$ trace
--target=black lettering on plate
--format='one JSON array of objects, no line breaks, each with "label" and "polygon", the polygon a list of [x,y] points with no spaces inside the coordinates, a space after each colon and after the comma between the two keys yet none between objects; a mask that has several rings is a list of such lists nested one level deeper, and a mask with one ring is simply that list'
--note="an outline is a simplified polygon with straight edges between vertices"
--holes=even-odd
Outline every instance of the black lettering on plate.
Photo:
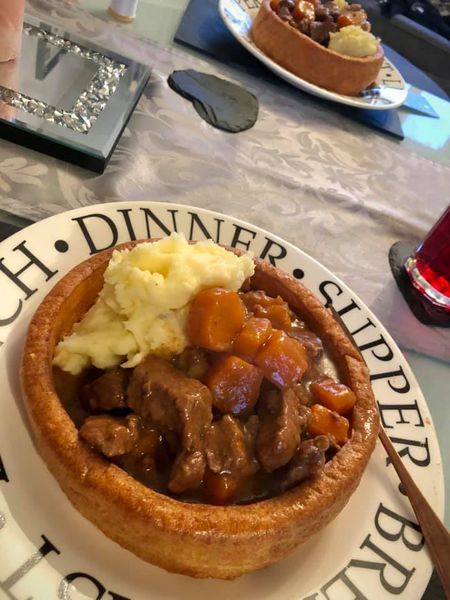
[{"label": "black lettering on plate", "polygon": [[[353,567],[367,569],[375,570],[379,571],[380,581],[384,589],[392,594],[398,595],[402,593],[408,584],[411,577],[415,571],[415,567],[409,570],[371,541],[370,533],[359,548],[367,548],[373,552],[383,560],[383,562],[379,562],[365,561],[357,559],[352,559],[349,563],[349,567]],[[394,569],[394,574],[391,569],[388,570],[388,565]]]},{"label": "black lettering on plate", "polygon": [[[107,590],[101,582],[94,577],[88,574],[80,572],[75,572],[64,577],[59,586],[58,591],[58,600],[71,600],[72,597],[71,592],[72,583],[78,580],[86,580],[95,586],[97,594],[94,600],[101,600],[106,592]],[[113,600],[130,600],[130,599],[110,591],[108,593]]]},{"label": "black lettering on plate", "polygon": [[8,577],[4,581],[0,581],[0,589],[12,600],[16,600],[16,598],[10,591],[10,589],[47,555],[52,552],[56,552],[59,556],[60,551],[51,543],[45,535],[41,535],[44,542],[42,546],[36,552]]},{"label": "black lettering on plate", "polygon": [[[118,238],[118,230],[113,220],[108,216],[98,213],[93,213],[88,215],[73,218],[72,220],[78,223],[84,238],[88,245],[91,255],[110,248],[117,244]],[[103,223],[108,228],[107,230],[110,235],[110,242],[102,247],[97,246],[88,228],[88,223],[92,223],[98,227],[99,222]]]},{"label": "black lettering on plate", "polygon": [[[381,361],[390,361],[394,357],[394,353],[384,338],[384,336],[380,334],[380,337],[376,340],[359,346],[359,350],[362,352],[370,349],[373,356],[377,359]],[[380,345],[382,350],[384,347],[384,352],[381,354],[374,351],[373,348],[379,347]]]},{"label": "black lettering on plate", "polygon": [[[347,567],[342,570],[324,585],[321,587],[321,591],[327,600],[331,600],[333,599],[338,600],[343,597],[342,585],[354,594],[352,600],[368,600],[366,596],[356,586],[350,579],[347,574]],[[336,593],[331,596],[328,592],[334,585]]]},{"label": "black lettering on plate", "polygon": [[195,225],[199,229],[205,238],[206,239],[212,239],[218,244],[220,240],[220,236],[221,224],[225,221],[222,219],[214,218],[214,221],[216,221],[216,230],[215,235],[212,235],[207,229],[203,222],[200,218],[197,213],[189,212],[188,213],[191,217],[191,221],[189,233],[189,240],[197,240],[198,238],[195,232]]},{"label": "black lettering on plate", "polygon": [[72,596],[71,595],[71,584],[75,581],[82,579],[86,580],[93,584],[97,590],[96,600],[101,600],[106,592],[106,588],[95,578],[88,574],[80,572],[76,572],[68,575],[64,577],[59,586],[58,591],[58,598],[61,600],[70,600]]},{"label": "black lettering on plate", "polygon": [[[394,437],[390,437],[392,444],[406,444],[406,446],[399,450],[396,450],[401,457],[406,456],[416,465],[420,467],[427,467],[430,463],[430,455],[427,437],[423,442],[421,441],[407,439]],[[420,457],[411,455],[410,448],[411,447],[419,448],[425,450],[424,455]],[[387,466],[392,462],[388,457],[386,461]]]},{"label": "black lettering on plate", "polygon": [[[418,542],[411,541],[407,538],[405,533],[408,528],[417,533],[421,532],[419,525],[384,506],[381,502],[375,516],[375,525],[378,532],[382,537],[390,541],[397,541],[401,538],[404,545],[410,550],[416,552],[422,549],[425,541],[422,534]],[[389,530],[385,526],[389,524],[390,525]]]},{"label": "black lettering on plate", "polygon": [[[411,416],[416,416],[417,420],[413,425],[417,427],[424,427],[424,423],[416,400],[411,404],[378,404],[381,418],[384,428],[392,428],[396,425],[401,424],[413,424],[410,419],[406,419],[404,413],[411,411],[415,414]],[[393,417],[398,416],[399,420],[394,421],[394,424],[388,424],[388,415]],[[390,411],[397,411],[398,415],[393,414],[391,415]]]},{"label": "black lettering on plate", "polygon": [[17,307],[13,314],[8,317],[2,318],[0,318],[0,326],[5,326],[10,324],[15,321],[15,320],[19,315],[21,311],[22,307],[22,300],[19,300],[18,303]]},{"label": "black lettering on plate", "polygon": [[[261,253],[260,256],[261,259],[265,259],[266,255],[270,263],[274,266],[276,266],[276,261],[283,259],[287,255],[287,251],[285,247],[274,241],[266,237],[266,244]],[[270,253],[273,246],[278,252],[275,254]]]},{"label": "black lettering on plate", "polygon": [[332,288],[338,292],[333,295],[336,296],[340,296],[343,292],[342,288],[338,284],[333,281],[323,281],[319,286],[319,290],[325,299],[326,301],[325,306],[329,306],[329,305],[333,304],[333,298],[328,291],[330,288],[330,293]]},{"label": "black lettering on plate", "polygon": [[357,329],[352,332],[351,331],[351,335],[354,337],[357,334],[364,330],[368,327],[376,327],[376,325],[368,318],[366,318],[366,323]]},{"label": "black lettering on plate", "polygon": [[[371,374],[370,377],[371,381],[382,379],[387,379],[389,387],[394,391],[401,394],[409,392],[411,387],[409,382],[402,368],[401,365],[397,371],[389,371],[376,374]],[[394,385],[390,378],[393,377],[400,377],[403,379],[403,383],[399,385]]]},{"label": "black lettering on plate", "polygon": [[345,314],[346,314],[356,308],[356,309],[361,310],[361,308],[357,305],[353,299],[352,299],[350,303],[346,306],[339,310],[338,313],[341,317]]},{"label": "black lettering on plate", "polygon": [[133,210],[130,208],[128,209],[120,209],[116,210],[123,215],[124,221],[126,226],[130,241],[133,241],[137,239],[135,234],[129,213]]},{"label": "black lettering on plate", "polygon": [[174,231],[177,231],[176,217],[177,209],[170,209],[166,211],[171,214],[172,222],[169,226],[163,223],[155,214],[151,209],[147,208],[139,208],[145,215],[146,230],[148,238],[157,237],[161,237],[159,234],[155,236],[151,228],[151,223],[156,224],[163,233],[168,236]]},{"label": "black lettering on plate", "polygon": [[[234,247],[241,245],[248,251],[252,241],[253,241],[256,236],[256,232],[243,227],[236,224],[233,224],[235,231],[231,242],[231,246]],[[241,239],[240,235],[244,232],[250,234],[251,238],[250,240]]]},{"label": "black lettering on plate", "polygon": [[[0,271],[22,291],[25,295],[25,300],[31,297],[37,290],[37,288],[31,288],[19,277],[34,266],[41,270],[46,277],[45,281],[49,281],[57,272],[51,270],[26,247],[26,241],[23,241],[12,250],[21,253],[28,260],[19,270],[13,271],[6,266],[4,257],[0,258]],[[0,317],[0,326],[5,326],[13,322],[20,314],[22,307],[22,300],[19,300],[17,307],[11,315],[4,317]]]},{"label": "black lettering on plate", "polygon": [[2,458],[0,457],[0,481],[4,481],[9,482],[9,479],[6,472]]}]

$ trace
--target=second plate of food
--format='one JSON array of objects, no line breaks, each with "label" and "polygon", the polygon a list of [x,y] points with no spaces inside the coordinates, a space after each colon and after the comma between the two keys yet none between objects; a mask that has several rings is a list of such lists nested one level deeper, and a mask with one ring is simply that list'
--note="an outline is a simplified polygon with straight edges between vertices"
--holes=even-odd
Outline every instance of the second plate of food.
[{"label": "second plate of food", "polygon": [[[404,103],[407,95],[407,86],[401,74],[389,60],[385,57],[374,83],[356,95],[350,95],[342,94],[312,83],[296,75],[273,60],[257,47],[251,37],[250,32],[260,7],[260,0],[219,0],[219,11],[225,24],[236,40],[278,76],[298,88],[321,98],[360,108],[376,110],[384,110],[398,107]],[[311,40],[311,45],[317,45]],[[316,66],[320,68],[320,61]]]}]

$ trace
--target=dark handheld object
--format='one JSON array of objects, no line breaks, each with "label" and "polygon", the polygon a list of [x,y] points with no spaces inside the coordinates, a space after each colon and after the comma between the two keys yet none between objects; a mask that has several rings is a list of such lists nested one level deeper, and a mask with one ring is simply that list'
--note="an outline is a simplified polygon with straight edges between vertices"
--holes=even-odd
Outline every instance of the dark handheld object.
[{"label": "dark handheld object", "polygon": [[242,87],[227,80],[191,69],[179,71],[175,71],[168,77],[168,84],[174,91],[191,101],[196,111],[207,123],[221,130],[232,133],[241,132],[253,127],[257,119],[259,106],[257,98],[252,94]]}]

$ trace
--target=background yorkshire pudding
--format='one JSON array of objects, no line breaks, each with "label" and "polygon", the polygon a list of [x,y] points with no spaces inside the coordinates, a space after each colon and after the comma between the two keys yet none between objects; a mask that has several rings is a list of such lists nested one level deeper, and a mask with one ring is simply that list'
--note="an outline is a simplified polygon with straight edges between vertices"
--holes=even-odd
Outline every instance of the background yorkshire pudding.
[{"label": "background yorkshire pudding", "polygon": [[323,46],[284,21],[273,11],[270,5],[270,0],[263,0],[259,10],[253,22],[250,34],[253,41],[257,47],[275,62],[295,75],[313,84],[340,94],[355,96],[375,81],[383,62],[384,53],[380,44],[375,54],[365,57],[353,57],[338,53]]},{"label": "background yorkshire pudding", "polygon": [[[341,380],[352,388],[358,398],[353,411],[351,438],[327,464],[319,476],[273,498],[245,505],[218,506],[184,503],[148,488],[93,450],[80,439],[77,428],[65,410],[55,390],[52,372],[52,360],[55,345],[90,308],[103,285],[103,274],[113,251],[108,250],[78,265],[57,284],[40,305],[30,325],[23,355],[22,380],[25,402],[37,448],[63,490],[77,509],[109,537],[144,560],[170,571],[201,578],[209,577],[231,579],[278,561],[336,517],[357,487],[375,444],[378,432],[378,416],[365,364],[332,316],[312,294],[295,279],[256,258],[256,272],[252,279],[252,287],[284,298],[295,312],[321,337],[337,366]],[[137,242],[120,246],[130,248]]]}]

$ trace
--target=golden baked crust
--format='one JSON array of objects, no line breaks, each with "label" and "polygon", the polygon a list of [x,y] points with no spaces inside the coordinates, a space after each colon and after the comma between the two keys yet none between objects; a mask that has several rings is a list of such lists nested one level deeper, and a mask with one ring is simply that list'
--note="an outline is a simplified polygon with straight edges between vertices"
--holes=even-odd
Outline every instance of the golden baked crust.
[{"label": "golden baked crust", "polygon": [[[332,520],[342,509],[357,486],[374,447],[378,432],[378,417],[366,367],[362,359],[331,315],[303,285],[288,275],[257,259],[252,286],[283,297],[290,305],[323,339],[337,362],[342,380],[349,384],[357,395],[351,438],[313,481],[303,483],[280,496],[252,504],[221,507],[203,504],[183,503],[149,489],[93,450],[80,439],[77,429],[63,407],[55,391],[52,373],[52,358],[55,345],[94,302],[103,284],[102,275],[113,251],[108,250],[78,265],[57,284],[40,305],[30,325],[22,359],[22,383],[26,407],[37,448],[52,473],[75,507],[110,538],[143,559],[170,571],[201,578],[208,577],[231,579],[278,561]],[[120,247],[132,247],[136,241]]]},{"label": "golden baked crust", "polygon": [[340,94],[355,96],[375,81],[383,62],[384,54],[381,45],[373,56],[359,58],[343,55],[328,49],[313,40],[282,20],[270,7],[270,0],[263,0],[250,31],[251,38],[257,47],[278,64],[295,75],[313,84]]}]

